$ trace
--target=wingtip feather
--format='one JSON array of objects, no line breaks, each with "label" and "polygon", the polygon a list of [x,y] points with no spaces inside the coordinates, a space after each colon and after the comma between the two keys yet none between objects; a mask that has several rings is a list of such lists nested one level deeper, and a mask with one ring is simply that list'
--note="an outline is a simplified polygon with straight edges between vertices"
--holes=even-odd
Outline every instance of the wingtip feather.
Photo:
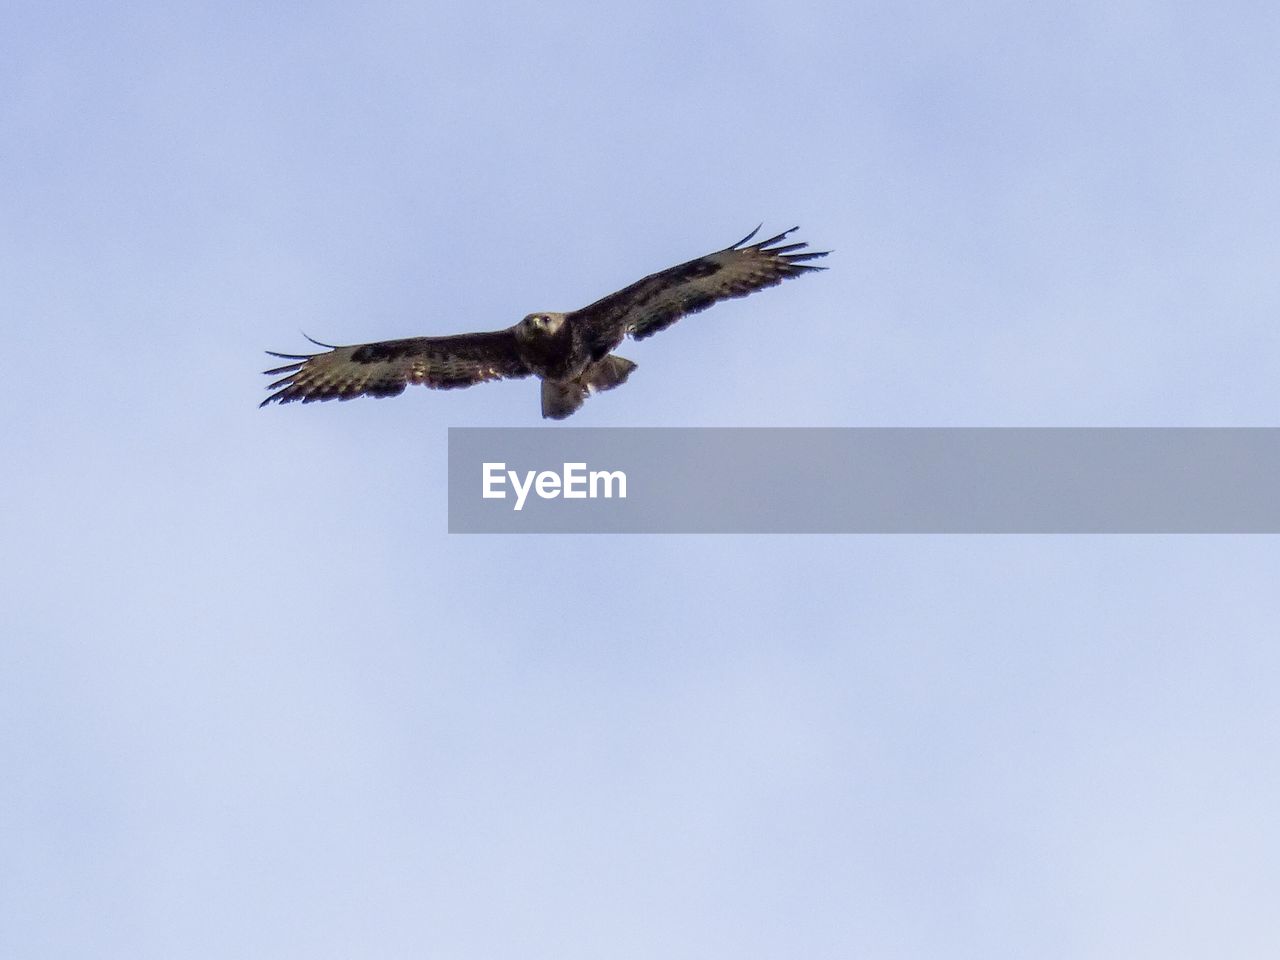
[{"label": "wingtip feather", "polygon": [[264,351],[267,355],[279,358],[300,361],[304,361],[316,355],[317,354],[299,355],[293,355],[268,350]]},{"label": "wingtip feather", "polygon": [[[755,248],[763,250],[773,244],[785,238],[798,229],[798,226],[789,229],[771,238],[759,242],[754,245]],[[765,251],[769,253],[774,251]]]},{"label": "wingtip feather", "polygon": [[263,375],[275,375],[288,372],[292,373],[300,370],[303,364],[298,362],[262,371]]},{"label": "wingtip feather", "polygon": [[763,223],[761,223],[748,234],[740,240],[733,244],[728,248],[729,250],[740,248],[757,235],[760,230],[762,229]]}]

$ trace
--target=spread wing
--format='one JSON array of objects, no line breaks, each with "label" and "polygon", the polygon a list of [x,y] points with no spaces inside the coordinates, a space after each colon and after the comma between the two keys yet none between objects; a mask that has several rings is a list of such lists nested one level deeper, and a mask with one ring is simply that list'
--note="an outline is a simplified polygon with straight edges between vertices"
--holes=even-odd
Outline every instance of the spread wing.
[{"label": "spread wing", "polygon": [[519,358],[514,330],[507,330],[439,337],[422,337],[348,346],[332,347],[325,352],[307,355],[268,354],[294,362],[266,371],[267,375],[286,374],[267,387],[275,391],[261,404],[338,399],[345,400],[360,396],[388,397],[398,395],[410,384],[422,384],[434,388],[457,388],[497,379],[527,377],[531,372]]},{"label": "spread wing", "polygon": [[808,245],[802,242],[774,246],[797,228],[746,247],[760,227],[728,248],[656,273],[569,315],[570,322],[580,325],[594,359],[599,359],[616,347],[628,333],[637,341],[666,328],[683,316],[703,310],[721,300],[742,297],[808,271],[824,269],[804,263],[826,255],[827,251],[802,252]]}]

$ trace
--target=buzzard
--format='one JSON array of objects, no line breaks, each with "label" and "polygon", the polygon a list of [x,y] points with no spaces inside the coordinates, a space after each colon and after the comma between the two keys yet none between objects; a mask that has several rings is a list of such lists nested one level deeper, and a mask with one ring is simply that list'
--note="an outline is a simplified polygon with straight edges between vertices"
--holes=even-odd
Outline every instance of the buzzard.
[{"label": "buzzard", "polygon": [[655,273],[574,312],[535,312],[507,329],[448,336],[412,338],[346,346],[315,343],[327,351],[308,355],[269,354],[292,362],[264,373],[284,376],[267,387],[274,391],[262,404],[399,395],[411,383],[446,389],[506,378],[540,377],[542,417],[562,419],[574,413],[591,393],[615,388],[625,382],[637,364],[611,353],[628,334],[639,341],[668,327],[684,315],[701,311],[721,300],[742,297],[808,271],[825,269],[804,263],[828,252],[803,251],[807,243],[778,244],[797,228],[748,246],[758,229],[725,249]]}]

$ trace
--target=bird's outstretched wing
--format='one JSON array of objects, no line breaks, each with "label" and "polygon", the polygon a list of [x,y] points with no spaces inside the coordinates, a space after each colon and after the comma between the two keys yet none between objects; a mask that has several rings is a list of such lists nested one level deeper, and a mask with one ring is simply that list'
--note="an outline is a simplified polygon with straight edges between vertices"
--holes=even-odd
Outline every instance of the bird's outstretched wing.
[{"label": "bird's outstretched wing", "polygon": [[399,395],[409,384],[422,384],[434,388],[457,388],[497,379],[526,377],[531,373],[520,359],[513,329],[440,337],[424,337],[336,347],[314,341],[328,351],[307,355],[268,354],[293,362],[267,371],[266,375],[285,375],[268,386],[274,392],[260,404],[349,399],[359,396],[385,397]]},{"label": "bird's outstretched wing", "polygon": [[568,321],[580,325],[594,359],[599,359],[616,347],[628,333],[637,341],[666,328],[683,316],[703,310],[721,300],[742,297],[808,271],[824,269],[804,263],[826,255],[828,251],[804,251],[808,244],[801,242],[774,246],[797,228],[748,246],[760,227],[730,247],[656,273],[571,314]]}]

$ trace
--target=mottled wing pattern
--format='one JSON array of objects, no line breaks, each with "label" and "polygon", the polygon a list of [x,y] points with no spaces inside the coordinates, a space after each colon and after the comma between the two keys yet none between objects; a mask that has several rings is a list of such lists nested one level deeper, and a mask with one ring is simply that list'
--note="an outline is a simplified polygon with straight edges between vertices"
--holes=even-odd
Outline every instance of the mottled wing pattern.
[{"label": "mottled wing pattern", "polygon": [[804,251],[808,244],[801,242],[779,245],[795,228],[747,247],[760,228],[728,248],[651,275],[570,315],[570,322],[581,325],[593,358],[598,360],[617,346],[628,333],[637,341],[661,331],[685,315],[701,311],[722,300],[745,296],[806,272],[822,269],[804,262],[827,255],[827,251]]},{"label": "mottled wing pattern", "polygon": [[399,395],[410,383],[441,389],[464,387],[490,380],[525,377],[531,374],[520,359],[513,329],[440,337],[423,337],[331,348],[324,352],[308,355],[289,355],[267,351],[271,355],[294,362],[264,372],[268,375],[285,375],[268,386],[274,392],[260,405],[298,401],[307,402],[363,396],[386,397]]}]

